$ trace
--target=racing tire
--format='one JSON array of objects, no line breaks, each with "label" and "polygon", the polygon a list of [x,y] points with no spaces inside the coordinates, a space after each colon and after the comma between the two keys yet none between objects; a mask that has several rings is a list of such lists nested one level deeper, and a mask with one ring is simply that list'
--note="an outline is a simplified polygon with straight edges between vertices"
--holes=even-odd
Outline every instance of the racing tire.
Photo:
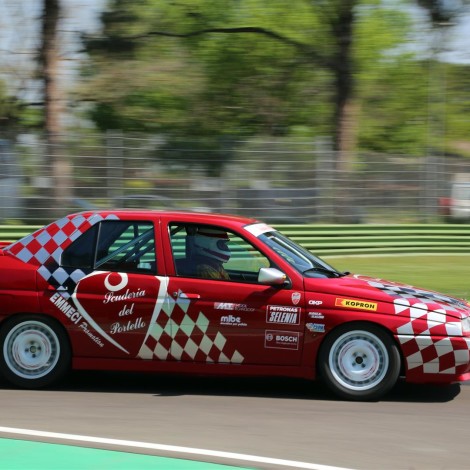
[{"label": "racing tire", "polygon": [[0,372],[8,382],[20,388],[33,389],[46,387],[58,381],[69,371],[71,363],[71,350],[68,338],[64,330],[51,318],[35,315],[21,315],[6,321],[0,331],[0,343],[1,347],[0,364]]},{"label": "racing tire", "polygon": [[364,401],[376,400],[384,396],[396,383],[400,374],[401,364],[401,357],[397,346],[392,337],[385,331],[377,326],[365,323],[358,323],[341,326],[331,332],[322,345],[318,357],[318,370],[327,387],[339,397],[349,400]]}]

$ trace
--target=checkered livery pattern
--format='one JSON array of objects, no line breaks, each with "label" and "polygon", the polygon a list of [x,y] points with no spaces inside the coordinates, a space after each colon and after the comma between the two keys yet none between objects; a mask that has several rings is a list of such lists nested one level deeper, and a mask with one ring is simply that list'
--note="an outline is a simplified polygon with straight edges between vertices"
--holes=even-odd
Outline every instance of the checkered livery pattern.
[{"label": "checkered livery pattern", "polygon": [[425,304],[435,303],[448,305],[455,309],[462,309],[466,311],[466,306],[462,301],[436,293],[418,289],[412,287],[390,283],[386,283],[375,281],[369,281],[368,284],[376,288],[393,297],[399,297],[409,299],[416,299]]},{"label": "checkered livery pattern", "polygon": [[229,344],[224,336],[218,331],[211,331],[209,321],[206,316],[191,305],[190,300],[180,291],[176,300],[167,295],[161,311],[155,323],[150,326],[148,334],[139,352],[138,357],[146,359],[172,360],[217,363],[242,363],[244,359],[242,355]]},{"label": "checkered livery pattern", "polygon": [[411,374],[461,374],[465,372],[468,366],[470,351],[470,338],[462,337],[463,332],[460,318],[465,318],[468,314],[468,308],[462,301],[435,293],[417,289],[411,287],[369,280],[368,284],[381,290],[394,298],[394,314],[404,319],[402,325],[396,328],[396,335],[401,346],[408,370]]},{"label": "checkered livery pattern", "polygon": [[456,374],[462,372],[458,370],[459,365],[465,368],[468,366],[470,341],[462,336],[462,327],[460,321],[451,321],[442,323],[446,316],[445,309],[429,311],[427,305],[419,302],[411,303],[406,299],[399,299],[394,302],[396,314],[405,316],[407,322],[397,328],[397,336],[407,363],[408,370],[419,368],[422,373]]},{"label": "checkered livery pattern", "polygon": [[60,259],[65,248],[96,223],[105,219],[118,219],[115,215],[102,216],[96,213],[86,213],[77,215],[65,217],[29,235],[10,245],[5,249],[23,262],[38,266],[38,273],[50,284],[58,289],[63,290],[62,295],[66,298],[71,297],[65,290],[72,291],[78,281],[87,274],[80,269],[59,267]]},{"label": "checkered livery pattern", "polygon": [[433,374],[460,374],[465,373],[468,365],[470,350],[470,338],[462,337],[462,326],[460,321],[449,315],[442,305],[438,309],[434,299],[427,299],[429,303],[424,303],[423,299],[414,297],[407,293],[407,298],[400,296],[394,300],[394,310],[396,315],[403,319],[403,324],[396,328],[396,335],[406,362],[407,369],[412,375]]}]

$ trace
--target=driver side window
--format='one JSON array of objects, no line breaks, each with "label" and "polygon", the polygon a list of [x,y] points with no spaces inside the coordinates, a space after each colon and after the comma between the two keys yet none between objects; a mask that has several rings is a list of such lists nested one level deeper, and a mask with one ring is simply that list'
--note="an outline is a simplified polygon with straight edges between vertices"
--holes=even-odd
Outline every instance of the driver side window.
[{"label": "driver side window", "polygon": [[229,261],[225,264],[225,268],[230,274],[231,279],[236,280],[253,282],[257,282],[259,270],[262,268],[270,267],[271,264],[268,258],[267,258],[248,242],[237,235],[231,233],[229,246],[231,251],[231,256]]},{"label": "driver side window", "polygon": [[251,244],[237,234],[217,226],[188,224],[171,224],[170,229],[170,237],[177,276],[249,282],[257,283],[259,269],[265,267],[270,267],[270,261]]}]

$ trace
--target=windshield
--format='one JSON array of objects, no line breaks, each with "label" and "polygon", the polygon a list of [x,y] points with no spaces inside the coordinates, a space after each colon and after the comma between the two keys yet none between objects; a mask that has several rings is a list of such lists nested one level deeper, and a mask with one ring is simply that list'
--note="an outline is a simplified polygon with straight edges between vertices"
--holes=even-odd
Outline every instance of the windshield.
[{"label": "windshield", "polygon": [[295,269],[307,277],[338,277],[344,275],[325,262],[277,231],[261,233],[258,238],[262,241],[291,265]]}]

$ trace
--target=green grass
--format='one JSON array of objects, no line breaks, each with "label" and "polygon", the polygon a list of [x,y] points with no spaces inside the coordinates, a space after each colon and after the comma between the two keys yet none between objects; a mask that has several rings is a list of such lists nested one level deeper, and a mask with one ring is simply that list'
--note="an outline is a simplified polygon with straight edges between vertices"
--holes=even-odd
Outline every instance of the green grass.
[{"label": "green grass", "polygon": [[376,277],[392,281],[396,281],[466,299],[470,299],[470,255],[457,254],[453,255],[398,255],[382,256],[347,256],[323,257],[327,262],[339,270]]}]

